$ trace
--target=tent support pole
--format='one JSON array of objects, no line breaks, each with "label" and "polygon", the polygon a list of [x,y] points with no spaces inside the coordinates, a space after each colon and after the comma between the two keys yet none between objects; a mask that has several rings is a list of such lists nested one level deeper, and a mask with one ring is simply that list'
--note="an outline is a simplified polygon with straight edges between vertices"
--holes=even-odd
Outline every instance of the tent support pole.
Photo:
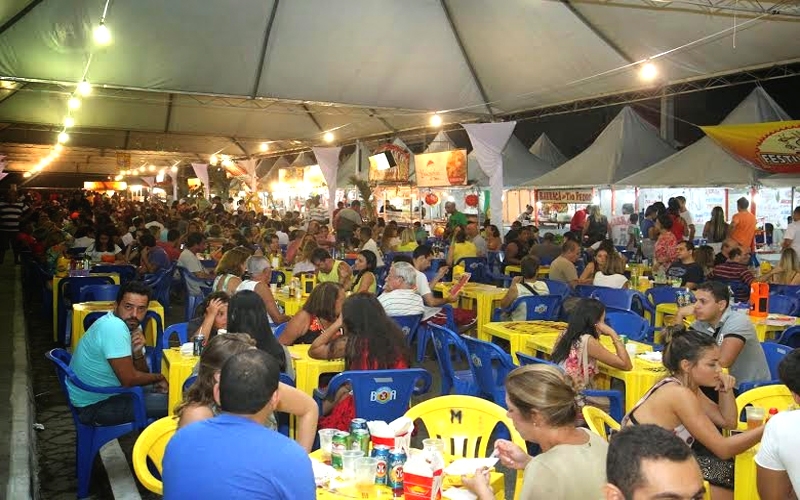
[{"label": "tent support pole", "polygon": [[24,7],[0,27],[0,35],[12,27],[19,21],[23,18],[31,11],[37,6],[43,2],[43,0],[32,0]]},{"label": "tent support pole", "polygon": [[280,0],[274,0],[273,6],[266,24],[258,65],[256,71],[253,87],[250,97],[253,99],[257,96],[263,69],[267,48]]},{"label": "tent support pole", "polygon": [[725,201],[724,211],[726,219],[727,219],[729,210],[728,211],[729,203],[729,189],[725,188],[724,202]]}]

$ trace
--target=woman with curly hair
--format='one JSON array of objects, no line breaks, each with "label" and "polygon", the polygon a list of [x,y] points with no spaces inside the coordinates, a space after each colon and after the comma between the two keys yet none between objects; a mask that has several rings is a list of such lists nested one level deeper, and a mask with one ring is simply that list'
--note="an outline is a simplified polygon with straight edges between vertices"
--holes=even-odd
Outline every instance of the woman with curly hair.
[{"label": "woman with curly hair", "polygon": [[[240,333],[230,333],[212,339],[203,351],[198,364],[197,379],[184,394],[183,401],[176,407],[175,412],[179,420],[179,428],[195,422],[215,417],[220,413],[214,397],[214,388],[223,365],[232,356],[255,348],[255,342],[249,335]],[[277,411],[293,414],[297,417],[296,432],[296,441],[309,452],[315,439],[318,414],[318,407],[311,397],[299,390],[281,382],[278,389],[279,397]],[[270,415],[264,425],[276,430],[277,422],[274,415]]]},{"label": "woman with curly hair", "polygon": [[[410,355],[402,332],[395,322],[390,319],[374,295],[365,293],[359,293],[347,298],[342,307],[342,314],[331,326],[312,343],[309,352],[310,357],[317,359],[332,359],[345,358],[345,370],[401,369],[410,367]],[[355,409],[349,386],[342,386],[336,394],[329,394],[327,399],[323,403],[323,415],[319,421],[320,427],[347,430],[351,419],[355,417]]]}]

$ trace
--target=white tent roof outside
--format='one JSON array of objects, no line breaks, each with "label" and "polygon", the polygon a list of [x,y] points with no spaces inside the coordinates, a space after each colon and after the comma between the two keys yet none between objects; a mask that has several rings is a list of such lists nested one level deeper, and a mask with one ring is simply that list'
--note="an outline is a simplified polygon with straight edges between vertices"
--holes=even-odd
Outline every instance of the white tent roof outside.
[{"label": "white tent roof outside", "polygon": [[[635,62],[663,52],[673,51],[655,61],[666,84],[800,61],[800,38],[797,34],[800,3],[711,0],[704,2],[654,2],[650,0],[590,0],[579,2],[494,0],[352,0],[348,1],[206,0],[117,0],[111,4],[107,21],[114,43],[94,53],[87,77],[96,87],[76,116],[77,127],[71,130],[70,147],[178,153],[186,162],[217,151],[238,156],[258,154],[261,141],[272,141],[271,152],[293,151],[321,144],[323,131],[335,129],[337,143],[426,127],[431,112],[439,110],[446,123],[460,123],[642,89]],[[0,88],[0,123],[0,153],[9,153],[10,169],[30,168],[40,157],[37,150],[16,148],[15,144],[52,144],[63,120],[67,99],[80,79],[92,45],[92,31],[103,11],[102,0],[5,0],[0,7],[0,77],[13,79],[12,89]],[[107,172],[115,167],[114,156],[83,163]],[[75,162],[65,157],[48,166],[49,171],[75,169]],[[736,48],[732,48],[732,10],[737,10]],[[536,64],[520,64],[535,54]]]},{"label": "white tent roof outside", "polygon": [[429,143],[424,152],[425,153],[431,153],[448,151],[456,149],[456,147],[447,134],[443,131],[439,131],[433,140]]},{"label": "white tent roof outside", "polygon": [[368,158],[370,154],[367,148],[360,144],[361,152],[361,158],[360,173],[357,167],[358,161],[357,149],[341,163],[337,172],[337,187],[342,188],[351,184],[350,179],[353,176],[364,179],[368,178],[369,162]]},{"label": "white tent roof outside", "polygon": [[587,149],[551,172],[536,179],[530,184],[540,188],[571,187],[601,187],[608,186],[672,154],[674,150],[671,146],[661,139],[655,127],[643,119],[627,105],[606,127]]},{"label": "white tent roof outside", "polygon": [[[618,185],[646,187],[702,187],[721,186],[732,187],[753,185],[765,174],[727,152],[709,137],[705,136],[671,156],[645,169],[619,181]],[[779,121],[791,119],[784,111],[761,87],[757,87],[727,115],[720,125],[726,125]]]},{"label": "white tent roof outside", "polygon": [[[512,134],[502,153],[503,161],[503,188],[509,188],[518,187],[552,170],[553,167],[530,153],[516,136]],[[489,186],[489,179],[481,168],[474,151],[468,155],[468,182],[474,182],[480,186]]]},{"label": "white tent roof outside", "polygon": [[558,167],[567,161],[568,159],[552,142],[546,133],[542,133],[539,137],[529,149],[529,152],[554,167]]}]

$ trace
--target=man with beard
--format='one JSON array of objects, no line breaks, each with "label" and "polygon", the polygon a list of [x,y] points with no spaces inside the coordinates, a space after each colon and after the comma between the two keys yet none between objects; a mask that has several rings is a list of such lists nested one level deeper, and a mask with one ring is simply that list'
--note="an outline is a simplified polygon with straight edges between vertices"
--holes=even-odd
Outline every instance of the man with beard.
[{"label": "man with beard", "polygon": [[[162,374],[150,373],[144,355],[145,340],[140,326],[148,310],[151,292],[149,287],[140,282],[132,281],[121,287],[116,298],[115,309],[96,321],[80,340],[70,363],[71,368],[82,382],[95,387],[126,387],[143,386],[147,418],[159,418],[167,415],[167,382]],[[117,394],[104,394],[86,391],[67,381],[69,396],[77,411],[79,420],[86,425],[117,425],[134,420],[134,395],[129,393]]]}]

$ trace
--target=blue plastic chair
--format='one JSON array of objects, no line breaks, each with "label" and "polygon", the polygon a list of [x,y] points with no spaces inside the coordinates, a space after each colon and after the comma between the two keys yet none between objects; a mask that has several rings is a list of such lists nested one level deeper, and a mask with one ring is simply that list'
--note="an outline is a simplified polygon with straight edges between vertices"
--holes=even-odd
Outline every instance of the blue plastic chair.
[{"label": "blue plastic chair", "polygon": [[170,340],[173,335],[177,336],[179,345],[182,345],[188,341],[188,334],[187,329],[188,323],[184,322],[174,324],[167,327],[162,334],[157,336],[157,344],[154,348],[152,357],[151,366],[152,372],[161,373],[161,366],[163,358],[163,350],[169,348]]},{"label": "blue plastic chair", "polygon": [[94,311],[96,312],[91,312],[87,314],[84,318],[83,322],[84,332],[88,331],[88,330],[92,325],[95,321],[104,316],[109,312],[107,311]]},{"label": "blue plastic chair", "polygon": [[607,309],[606,314],[606,323],[620,335],[626,335],[629,339],[637,341],[650,341],[651,337],[651,326],[644,318],[631,311]]},{"label": "blue plastic chair", "polygon": [[398,326],[401,329],[406,340],[406,344],[410,347],[414,340],[418,340],[418,345],[416,357],[418,362],[420,362],[424,359],[425,351],[427,347],[426,342],[419,342],[418,336],[419,325],[423,314],[418,314],[416,315],[392,316],[390,317]]},{"label": "blue plastic chair", "polygon": [[800,348],[800,326],[792,326],[784,331],[781,335],[775,342],[793,348]]},{"label": "blue plastic chair", "polygon": [[279,287],[281,287],[285,284],[286,280],[286,275],[282,271],[276,270],[272,270],[270,280],[270,284],[275,284]]},{"label": "blue plastic chair", "polygon": [[81,287],[77,302],[82,303],[92,301],[115,301],[121,285],[111,284],[107,284],[105,285],[90,285]]},{"label": "blue plastic chair", "polygon": [[133,281],[137,279],[137,275],[136,266],[125,264],[118,264],[114,265],[96,265],[91,268],[90,273],[118,273],[120,278],[120,284],[125,285],[128,281]]},{"label": "blue plastic chair", "polygon": [[[453,390],[457,395],[478,395],[478,388],[472,371],[470,358],[468,349],[462,338],[452,330],[436,324],[429,325],[441,377],[441,395],[449,395]],[[464,370],[456,370],[453,364],[466,365],[470,368]]]},{"label": "blue plastic chair", "polygon": [[655,309],[649,300],[641,293],[635,290],[625,289],[618,289],[598,286],[594,288],[590,296],[599,300],[608,308],[633,311],[642,316],[647,312],[650,313],[651,320],[655,317]]},{"label": "blue plastic chair", "polygon": [[[419,323],[415,336],[417,344],[417,362],[422,362],[426,353],[428,344],[432,338],[430,326],[435,324],[429,319]],[[453,308],[451,304],[446,304],[441,307],[441,311],[446,315],[445,326],[452,331],[457,331],[459,327],[455,324]]]},{"label": "blue plastic chair", "polygon": [[569,285],[563,282],[548,279],[544,279],[539,281],[541,281],[547,284],[551,296],[552,295],[560,295],[562,298],[562,302],[568,297],[572,294],[572,290],[570,289]]},{"label": "blue plastic chair", "polygon": [[441,267],[446,265],[445,259],[437,258],[433,258],[435,259],[431,259],[431,264],[428,269],[424,272],[429,281],[434,279],[435,276],[438,272]]},{"label": "blue plastic chair", "polygon": [[[277,431],[290,438],[290,414],[283,412],[275,412],[275,416],[278,424]],[[295,381],[290,376],[285,373],[281,372],[279,377],[280,382],[292,387],[296,387]]]},{"label": "blue plastic chair", "polygon": [[[142,387],[110,387],[100,388],[87,385],[79,379],[69,366],[72,357],[65,349],[53,349],[45,354],[46,358],[53,362],[56,368],[57,376],[71,412],[76,429],[76,464],[78,484],[77,497],[82,498],[89,496],[89,485],[95,457],[100,448],[108,442],[134,431],[144,429],[149,423],[147,418]],[[70,399],[66,383],[67,379],[75,386],[86,391],[103,394],[132,394],[134,401],[135,420],[131,422],[112,426],[97,426],[87,425],[80,422],[77,412]]]},{"label": "blue plastic chair", "polygon": [[768,307],[768,312],[774,314],[780,314],[792,316],[796,316],[800,310],[800,298],[792,296],[770,293]]},{"label": "blue plastic chair", "polygon": [[521,352],[517,352],[517,358],[521,366],[533,364],[542,364],[552,366],[561,369],[559,365],[550,361],[527,354]]},{"label": "blue plastic chair", "polygon": [[283,332],[288,324],[288,322],[287,322],[276,325],[272,330],[274,335],[276,339],[280,337]]},{"label": "blue plastic chair", "polygon": [[764,351],[770,372],[771,381],[746,381],[740,382],[737,391],[738,395],[753,388],[765,385],[773,385],[782,383],[779,378],[778,370],[778,366],[783,358],[793,350],[791,347],[773,342],[760,343]]},{"label": "blue plastic chair", "polygon": [[796,297],[800,297],[800,285],[787,285],[771,284],[769,289],[771,294],[776,294],[789,296]]},{"label": "blue plastic chair", "polygon": [[[185,293],[185,320],[188,322],[193,318],[196,307],[204,300],[207,295],[211,293],[211,283],[205,280],[198,278],[192,273],[182,266],[177,267],[180,274]],[[197,284],[201,292],[199,295],[194,295],[189,287],[189,283]]]},{"label": "blue plastic chair", "polygon": [[187,378],[183,385],[182,391],[183,391],[184,395],[188,389],[193,385],[197,378],[197,375],[192,375],[188,378]]},{"label": "blue plastic chair", "polygon": [[499,406],[506,408],[506,393],[504,382],[507,375],[516,367],[510,355],[501,348],[495,344],[462,335],[470,355],[472,369],[479,391],[479,395],[492,401]]},{"label": "blue plastic chair", "polygon": [[374,273],[376,281],[376,294],[378,295],[382,293],[386,278],[388,274],[390,266],[389,265],[385,265],[376,267]]},{"label": "blue plastic chair", "polygon": [[368,420],[379,420],[390,422],[405,414],[410,406],[412,395],[420,395],[428,392],[432,381],[431,374],[421,368],[408,368],[406,369],[345,371],[333,377],[324,393],[318,390],[314,390],[314,397],[318,404],[322,415],[322,402],[328,394],[335,394],[344,384],[349,383],[352,388],[356,417]]},{"label": "blue plastic chair", "polygon": [[556,320],[559,316],[561,310],[562,298],[560,295],[541,295],[537,296],[530,296],[518,297],[507,309],[495,308],[492,317],[493,322],[502,321],[502,312],[510,314],[520,306],[524,304],[526,308],[526,321],[537,320]]},{"label": "blue plastic chair", "polygon": [[676,293],[679,289],[674,288],[670,286],[655,286],[649,289],[645,292],[645,296],[650,300],[654,307],[663,303],[677,303],[677,298]]},{"label": "blue plastic chair", "polygon": [[59,282],[56,293],[57,307],[57,340],[63,345],[68,345],[71,326],[72,304],[77,302],[81,289],[86,286],[93,285],[114,284],[113,278],[109,276],[75,276],[62,278]]}]

